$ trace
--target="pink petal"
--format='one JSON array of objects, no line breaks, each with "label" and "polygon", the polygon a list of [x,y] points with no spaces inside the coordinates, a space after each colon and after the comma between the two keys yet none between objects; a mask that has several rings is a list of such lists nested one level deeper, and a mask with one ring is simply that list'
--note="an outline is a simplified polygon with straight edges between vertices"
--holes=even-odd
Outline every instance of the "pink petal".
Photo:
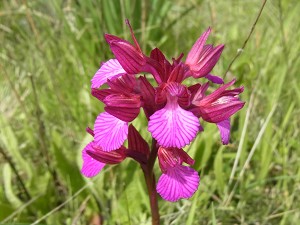
[{"label": "pink petal", "polygon": [[177,97],[177,101],[180,106],[184,108],[184,107],[188,107],[190,104],[190,100],[191,94],[187,87],[179,83],[175,82],[171,82],[166,85],[165,89],[168,93],[172,99],[176,96]]},{"label": "pink petal", "polygon": [[126,96],[122,94],[113,94],[108,96],[102,101],[106,104],[105,111],[121,120],[126,122],[130,122],[135,119],[138,115],[140,111],[141,101],[140,102],[140,97],[141,96],[137,95]]},{"label": "pink petal", "polygon": [[150,118],[148,130],[152,133],[152,135],[158,142],[160,146],[167,147],[174,147],[181,148],[190,143],[195,137],[199,129],[199,119],[190,112],[183,109],[176,103],[172,103],[168,102],[166,106],[162,109],[155,112]]},{"label": "pink petal", "polygon": [[[92,95],[98,99],[103,102],[104,99],[108,96],[112,94],[119,94],[119,92],[111,89],[102,89],[92,88],[91,93]],[[109,80],[108,81],[109,83]]]},{"label": "pink petal", "polygon": [[117,59],[110,59],[101,66],[94,76],[91,81],[92,83],[91,88],[98,88],[102,85],[107,82],[107,79],[113,79],[123,75],[127,73],[126,72],[122,67],[118,61]]},{"label": "pink petal", "polygon": [[127,122],[125,122],[113,116],[106,112],[99,114],[95,122],[94,129],[95,137],[94,135],[95,143],[103,149],[103,151],[110,151],[115,150],[121,147],[122,143],[123,144],[127,137],[128,131],[128,126]]},{"label": "pink petal", "polygon": [[93,142],[90,142],[83,150],[82,152],[83,164],[81,171],[82,174],[87,177],[92,177],[97,175],[102,169],[105,165],[105,164],[98,161],[94,159],[90,156],[87,154],[87,150],[90,151],[95,152],[95,150],[93,147]]},{"label": "pink petal", "polygon": [[213,74],[209,74],[204,77],[206,78],[212,82],[216,84],[224,84],[224,83],[223,79],[217,76],[211,75]]},{"label": "pink petal", "polygon": [[150,59],[151,58],[155,60],[162,66],[166,63],[169,66],[167,67],[171,67],[171,65],[166,59],[164,55],[160,50],[161,49],[155,48],[151,51],[150,55]]},{"label": "pink petal", "polygon": [[196,64],[199,60],[201,55],[200,54],[210,33],[211,31],[211,29],[209,27],[197,40],[194,44],[192,48],[188,54],[186,60],[186,64],[193,65],[191,64]]},{"label": "pink petal", "polygon": [[152,115],[158,106],[155,102],[155,90],[153,87],[145,77],[142,76],[138,78],[138,84],[135,86],[139,87],[137,88],[137,92],[142,96],[143,106],[142,106],[147,117],[149,118],[150,115]]},{"label": "pink petal", "polygon": [[180,165],[175,166],[177,167],[171,168],[164,174],[160,177],[158,182],[157,185],[157,191],[161,196],[165,200],[173,202],[177,201],[182,198],[189,198],[195,193],[198,188],[200,180],[200,178],[197,172],[193,169],[192,168]]},{"label": "pink petal", "polygon": [[143,54],[133,46],[132,45],[125,42],[121,42],[113,41],[111,42],[110,43],[110,47],[113,53],[126,72],[129,74],[135,74],[139,73],[146,62],[146,60]]},{"label": "pink petal", "polygon": [[118,164],[122,162],[126,157],[126,153],[125,152],[126,148],[123,146],[122,145],[119,149],[107,152],[108,151],[103,151],[101,147],[95,145],[93,142],[95,151],[93,151],[87,150],[86,153],[94,159],[102,163],[107,164]]},{"label": "pink petal", "polygon": [[184,75],[184,64],[180,63],[172,70],[172,71],[169,76],[167,82],[176,82],[181,83],[184,79],[185,78]]},{"label": "pink petal", "polygon": [[122,76],[117,78],[118,79],[108,80],[107,83],[108,85],[111,89],[112,90],[116,92],[121,93],[127,94],[132,93],[137,84],[137,80],[134,78],[136,77],[128,74],[126,74]]},{"label": "pink petal", "polygon": [[203,105],[198,107],[200,114],[200,115],[205,121],[213,123],[217,123],[222,122],[222,121],[227,119],[234,114],[244,106],[245,102],[241,102],[237,97],[227,96],[223,96],[216,101],[212,103],[209,105]]},{"label": "pink petal", "polygon": [[159,165],[161,169],[164,173],[170,169],[182,164],[184,162],[190,165],[193,165],[195,161],[182,149],[176,148],[165,148],[160,146],[157,153],[158,157]]},{"label": "pink petal", "polygon": [[201,59],[197,64],[189,66],[193,72],[193,76],[196,78],[199,78],[207,75],[213,68],[218,61],[224,48],[224,45],[220,45],[216,47],[207,54],[206,57]]},{"label": "pink petal", "polygon": [[114,41],[120,42],[124,42],[129,44],[131,43],[114,35],[109,34],[105,34],[104,36],[108,44],[109,44]]},{"label": "pink petal", "polygon": [[230,119],[231,118],[227,119],[218,123],[217,122],[217,126],[220,132],[221,139],[223,144],[226,145],[229,143],[230,135]]},{"label": "pink petal", "polygon": [[148,144],[136,129],[132,124],[129,125],[128,142],[128,149],[132,149],[133,150],[138,151],[148,156],[150,153],[149,145]]}]

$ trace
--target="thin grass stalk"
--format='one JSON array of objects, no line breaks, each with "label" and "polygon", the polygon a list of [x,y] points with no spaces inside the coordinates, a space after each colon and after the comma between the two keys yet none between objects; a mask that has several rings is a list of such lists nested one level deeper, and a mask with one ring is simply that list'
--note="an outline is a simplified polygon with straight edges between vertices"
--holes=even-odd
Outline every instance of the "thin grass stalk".
[{"label": "thin grass stalk", "polygon": [[73,200],[89,186],[90,186],[90,183],[83,186],[83,187],[78,190],[75,194],[70,197],[65,201],[47,213],[40,218],[35,221],[29,225],[36,225],[58,211],[71,201]]},{"label": "thin grass stalk", "polygon": [[13,161],[9,155],[7,154],[6,153],[4,149],[0,147],[0,153],[2,154],[4,158],[9,164],[15,174],[18,181],[21,187],[21,188],[25,194],[27,199],[27,201],[31,200],[31,196],[25,185],[25,182],[24,184],[23,180],[18,172],[18,171]]},{"label": "thin grass stalk", "polygon": [[36,109],[36,117],[38,125],[38,131],[40,146],[43,155],[45,159],[45,162],[51,175],[53,180],[55,184],[55,186],[61,186],[58,177],[57,172],[53,166],[52,165],[51,160],[47,147],[47,140],[45,128],[45,125],[41,117],[42,116],[42,112],[41,108],[39,104],[39,101],[35,85],[32,74],[29,77],[30,79],[33,92],[34,96],[34,102]]},{"label": "thin grass stalk", "polygon": [[261,140],[263,135],[265,132],[266,128],[269,123],[270,120],[274,113],[276,108],[277,108],[277,104],[274,104],[263,125],[259,132],[255,141],[245,162],[241,171],[240,172],[236,182],[231,192],[225,201],[224,206],[228,206],[232,198],[239,183],[245,172],[247,167],[248,167],[253,156],[257,148],[257,147]]},{"label": "thin grass stalk", "polygon": [[21,107],[23,112],[26,114],[27,118],[30,118],[29,114],[26,108],[24,103],[21,98],[21,97],[15,87],[8,74],[7,73],[6,69],[0,64],[0,70],[3,71],[4,76],[7,81],[8,81],[9,85],[13,92],[16,98],[19,103],[20,107]]},{"label": "thin grass stalk", "polygon": [[226,71],[223,76],[223,79],[225,79],[227,74],[231,68],[231,67],[237,58],[241,55],[245,48],[253,32],[260,17],[267,1],[268,0],[264,0],[257,16],[255,20],[247,37],[245,41],[244,42],[242,47],[238,49],[237,53],[229,65]]}]

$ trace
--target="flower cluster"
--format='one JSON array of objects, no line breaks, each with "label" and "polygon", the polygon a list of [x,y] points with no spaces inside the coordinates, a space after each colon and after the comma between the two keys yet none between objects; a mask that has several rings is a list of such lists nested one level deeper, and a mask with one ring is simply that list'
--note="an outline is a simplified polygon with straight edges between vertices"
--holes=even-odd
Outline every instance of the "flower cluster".
[{"label": "flower cluster", "polygon": [[[95,138],[82,150],[83,164],[81,172],[88,177],[92,177],[98,174],[106,164],[118,164],[128,157],[132,158],[140,163],[142,167],[146,165],[150,154],[150,147],[131,123],[138,115],[142,107],[148,121],[148,130],[152,135],[162,173],[156,187],[157,191],[163,199],[170,201],[176,201],[182,198],[189,198],[194,194],[198,187],[200,179],[197,171],[187,165],[193,165],[194,161],[182,148],[191,143],[198,133],[204,131],[199,120],[216,124],[220,132],[222,143],[228,144],[230,136],[230,117],[244,106],[244,102],[239,100],[238,95],[243,91],[243,87],[227,89],[234,84],[235,80],[225,84],[221,78],[210,74],[211,71],[217,62],[223,50],[224,45],[215,46],[205,43],[211,31],[210,28],[201,35],[189,52],[185,60],[183,60],[183,54],[169,62],[161,51],[157,48],[153,49],[148,57],[143,53],[127,20],[127,25],[129,26],[134,44],[113,35],[105,34],[105,38],[109,45],[115,57],[102,64],[100,68],[91,80],[91,94],[105,104],[105,112],[99,114],[94,125],[94,131],[88,127],[87,131]],[[190,86],[183,85],[183,81],[188,78],[193,79],[203,78],[208,80],[204,84],[197,83]],[[220,84],[219,88],[207,94],[208,89],[211,83]],[[128,147],[123,146],[125,139],[128,139]],[[152,75],[151,77],[142,75],[146,73]],[[102,88],[105,83],[108,88]]]}]

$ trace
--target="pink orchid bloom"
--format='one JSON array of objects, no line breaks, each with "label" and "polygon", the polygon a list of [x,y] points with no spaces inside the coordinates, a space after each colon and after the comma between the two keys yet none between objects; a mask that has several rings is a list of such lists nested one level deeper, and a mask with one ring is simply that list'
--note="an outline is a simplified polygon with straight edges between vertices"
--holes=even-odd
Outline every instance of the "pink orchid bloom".
[{"label": "pink orchid bloom", "polygon": [[[177,201],[182,198],[190,198],[197,190],[200,180],[197,171],[183,164],[193,165],[194,161],[182,148],[191,143],[196,137],[198,133],[203,131],[200,120],[216,124],[220,132],[222,143],[228,145],[230,138],[230,117],[242,108],[246,104],[237,97],[243,91],[243,87],[226,90],[235,83],[235,79],[225,85],[221,78],[211,74],[211,71],[217,62],[223,50],[224,44],[214,47],[206,42],[211,30],[210,28],[200,36],[191,49],[183,63],[183,54],[169,62],[161,51],[157,48],[153,49],[149,56],[143,53],[135,37],[129,22],[127,21],[134,44],[113,35],[105,34],[105,38],[116,58],[104,62],[91,80],[92,95],[103,103],[105,112],[99,114],[95,120],[94,131],[88,128],[88,132],[95,138],[82,151],[83,162],[82,173],[89,178],[99,173],[106,164],[117,164],[129,157],[140,163],[143,170],[147,170],[149,160],[154,160],[149,156],[151,151],[157,151],[159,163],[162,173],[158,181],[156,189],[163,199],[170,201]],[[140,113],[142,108],[148,121],[148,129],[154,140],[154,150],[150,150],[147,143],[131,123]],[[188,86],[183,83],[186,79],[196,79],[204,77],[210,81],[221,86],[210,94],[206,93],[210,84],[209,82],[202,84],[198,83]],[[128,138],[128,147],[123,147],[124,143]],[[153,77],[142,75],[144,73],[150,73]],[[102,87],[107,84],[106,88]]]}]

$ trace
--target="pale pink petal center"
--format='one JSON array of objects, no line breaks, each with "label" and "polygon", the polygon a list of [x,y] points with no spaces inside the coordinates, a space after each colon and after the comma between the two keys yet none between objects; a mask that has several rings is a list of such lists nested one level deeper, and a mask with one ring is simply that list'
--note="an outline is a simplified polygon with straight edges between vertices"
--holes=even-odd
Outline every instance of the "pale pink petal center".
[{"label": "pale pink petal center", "polygon": [[91,81],[92,85],[91,84],[91,88],[98,88],[102,85],[107,82],[107,79],[114,79],[123,75],[127,73],[126,72],[122,67],[118,61],[117,59],[110,59],[101,66],[100,68],[95,74]]},{"label": "pale pink petal center", "polygon": [[99,114],[95,122],[94,129],[95,137],[94,135],[95,143],[103,149],[103,151],[110,151],[115,150],[121,147],[122,143],[123,144],[127,137],[128,131],[128,123],[121,120],[113,116],[106,112]]},{"label": "pale pink petal center", "polygon": [[193,169],[192,168],[180,165],[176,165],[178,166],[171,168],[161,175],[157,184],[157,191],[161,196],[165,200],[174,202],[177,201],[182,198],[189,198],[195,193],[198,188],[200,180],[200,178],[197,172]]},{"label": "pale pink petal center", "polygon": [[91,177],[95,176],[102,170],[105,165],[105,164],[98,161],[89,156],[86,151],[88,150],[91,151],[95,151],[95,149],[93,147],[93,142],[91,142],[83,149],[82,153],[83,165],[81,171],[82,174],[87,177]]},{"label": "pale pink petal center", "polygon": [[190,143],[194,139],[196,135],[199,130],[199,119],[190,112],[183,109],[176,103],[172,102],[168,102],[166,106],[162,109],[155,112],[151,117],[148,125],[148,129],[152,134],[152,135],[158,142],[158,144],[164,147],[174,147],[181,148]]}]

